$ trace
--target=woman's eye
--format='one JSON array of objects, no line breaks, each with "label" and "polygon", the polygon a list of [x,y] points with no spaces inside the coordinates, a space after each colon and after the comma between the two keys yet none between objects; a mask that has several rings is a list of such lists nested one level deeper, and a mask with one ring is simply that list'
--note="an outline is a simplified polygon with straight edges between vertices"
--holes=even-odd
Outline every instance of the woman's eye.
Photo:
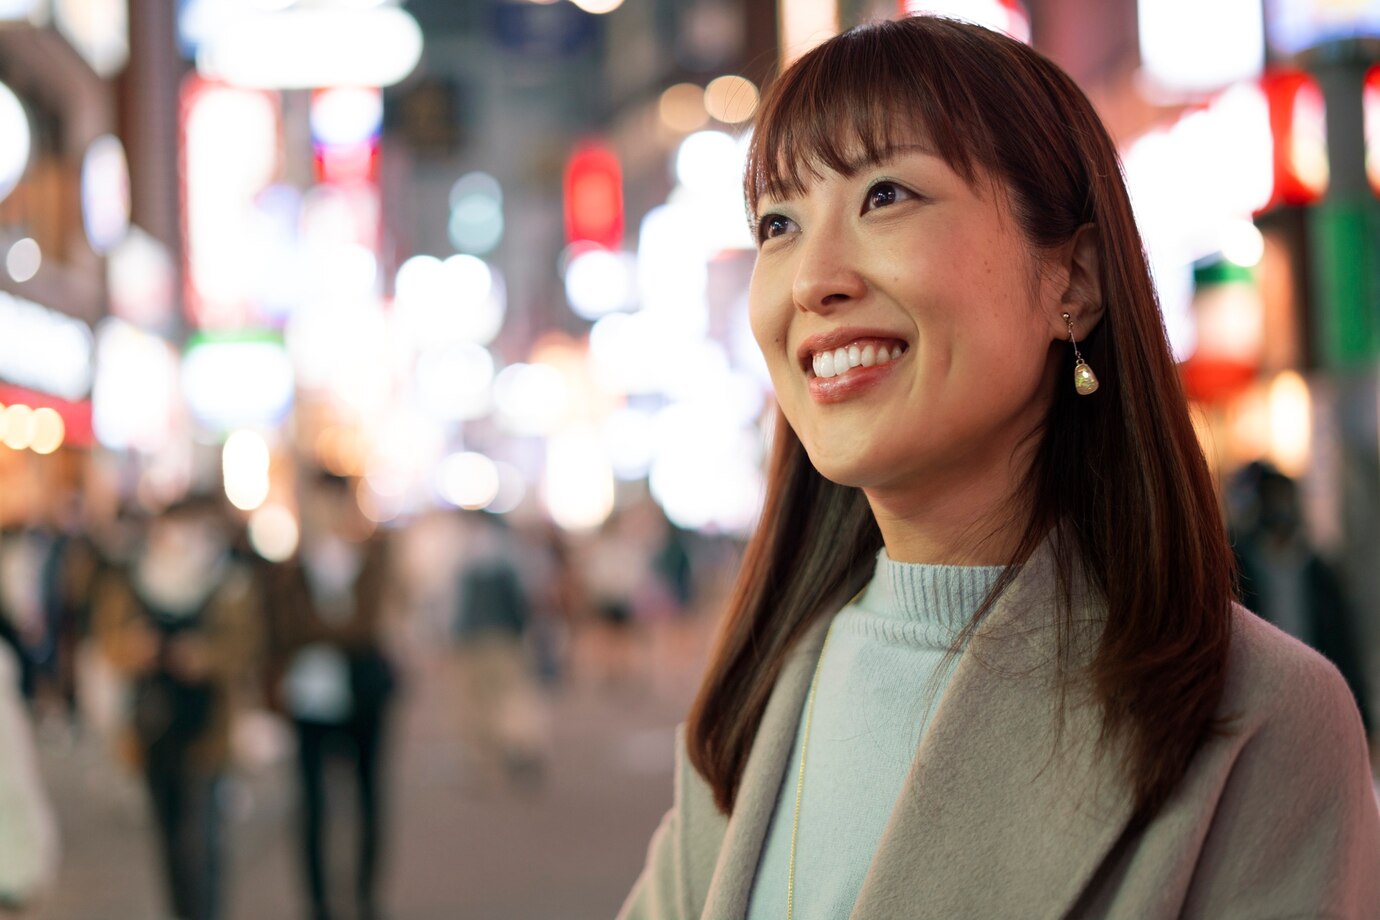
[{"label": "woman's eye", "polygon": [[879,182],[871,187],[868,191],[864,212],[877,208],[893,204],[907,197],[909,193],[893,182]]},{"label": "woman's eye", "polygon": [[758,223],[758,240],[761,242],[789,232],[792,226],[790,219],[778,214],[768,214],[760,219]]}]

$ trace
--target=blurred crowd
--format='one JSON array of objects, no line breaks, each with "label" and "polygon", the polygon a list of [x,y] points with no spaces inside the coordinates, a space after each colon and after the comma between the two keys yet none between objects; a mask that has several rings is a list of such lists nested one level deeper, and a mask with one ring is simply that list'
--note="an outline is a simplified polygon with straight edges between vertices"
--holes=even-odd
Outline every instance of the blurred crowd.
[{"label": "blurred crowd", "polygon": [[[54,516],[0,532],[0,912],[39,902],[59,869],[60,838],[35,756],[34,736],[94,739],[109,754],[108,769],[138,780],[155,840],[168,917],[203,920],[224,916],[229,790],[238,773],[274,758],[293,761],[302,917],[381,917],[378,879],[390,840],[388,769],[397,713],[424,656],[438,660],[458,748],[456,780],[482,794],[497,787],[540,792],[552,757],[549,708],[553,696],[578,683],[614,698],[692,684],[702,658],[707,610],[736,560],[737,543],[675,529],[646,495],[634,496],[598,532],[572,536],[544,520],[451,510],[422,515],[405,526],[382,528],[361,515],[352,481],[320,471],[303,479],[297,497],[300,532],[295,552],[276,562],[256,554],[240,517],[220,496],[193,494],[155,512],[131,505],[108,521],[89,520],[76,495]],[[349,878],[330,877],[338,862],[328,858],[343,813],[353,850]]]}]

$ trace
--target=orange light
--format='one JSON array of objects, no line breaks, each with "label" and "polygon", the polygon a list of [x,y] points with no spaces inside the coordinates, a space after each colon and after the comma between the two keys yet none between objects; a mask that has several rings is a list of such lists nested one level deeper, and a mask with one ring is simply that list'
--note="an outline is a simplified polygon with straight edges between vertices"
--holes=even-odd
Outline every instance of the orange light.
[{"label": "orange light", "polygon": [[564,180],[564,212],[567,243],[587,242],[613,250],[621,244],[624,228],[621,164],[613,151],[598,143],[586,143],[576,149],[567,165]]}]

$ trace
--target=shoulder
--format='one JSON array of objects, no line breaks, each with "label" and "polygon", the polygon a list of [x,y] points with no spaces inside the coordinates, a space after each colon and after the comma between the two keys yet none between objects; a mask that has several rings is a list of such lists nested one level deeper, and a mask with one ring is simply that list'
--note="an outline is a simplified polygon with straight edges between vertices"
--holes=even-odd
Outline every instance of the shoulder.
[{"label": "shoulder", "polygon": [[1240,728],[1291,727],[1301,732],[1343,731],[1361,733],[1360,719],[1352,696],[1340,673],[1325,657],[1239,605],[1232,606],[1232,638],[1226,685],[1219,714],[1243,722]]},{"label": "shoulder", "polygon": [[1224,734],[1231,739],[1226,748],[1235,751],[1232,773],[1256,774],[1263,783],[1272,775],[1280,784],[1320,784],[1331,788],[1333,794],[1353,795],[1366,800],[1372,795],[1371,774],[1364,730],[1354,697],[1336,667],[1320,654],[1238,605],[1233,608],[1233,630],[1224,695],[1218,711]]}]

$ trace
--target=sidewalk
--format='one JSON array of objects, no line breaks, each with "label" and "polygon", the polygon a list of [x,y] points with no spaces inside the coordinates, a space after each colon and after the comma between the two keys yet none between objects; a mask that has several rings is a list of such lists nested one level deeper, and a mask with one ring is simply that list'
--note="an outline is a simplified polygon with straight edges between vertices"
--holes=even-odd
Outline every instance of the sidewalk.
[{"label": "sidewalk", "polygon": [[[421,659],[401,708],[389,782],[389,827],[383,903],[387,920],[609,920],[642,865],[649,837],[670,802],[673,731],[689,706],[690,685],[654,693],[579,686],[552,700],[552,756],[542,788],[527,791],[502,784],[483,788],[465,783],[456,768],[460,759],[438,659]],[[154,842],[139,784],[117,772],[95,741],[60,744],[49,738],[40,743],[44,772],[61,821],[64,853],[59,889],[36,916],[45,920],[163,920],[160,881],[155,874]],[[292,763],[284,763],[234,786],[227,920],[293,920],[302,916],[292,794]],[[342,895],[350,890],[353,790],[340,788],[331,817],[340,832],[333,856]]]}]

